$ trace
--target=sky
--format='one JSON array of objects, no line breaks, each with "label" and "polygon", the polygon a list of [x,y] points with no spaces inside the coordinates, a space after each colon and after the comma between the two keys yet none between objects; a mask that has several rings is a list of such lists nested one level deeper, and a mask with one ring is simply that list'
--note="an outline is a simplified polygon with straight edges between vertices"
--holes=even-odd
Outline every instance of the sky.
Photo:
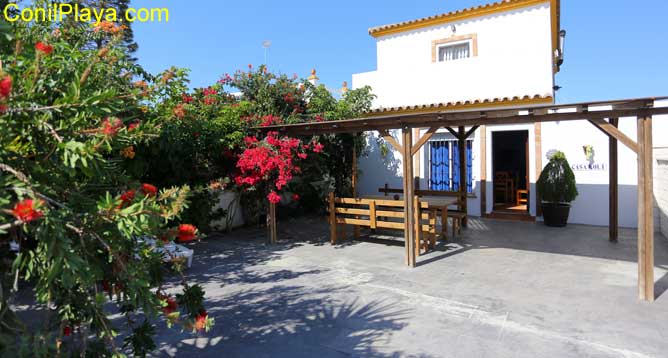
[{"label": "sky", "polygon": [[[339,89],[343,81],[351,82],[352,74],[376,70],[375,39],[368,34],[368,28],[442,13],[487,3],[492,0],[346,0],[330,1],[254,0],[236,1],[214,0],[133,0],[132,7],[167,7],[170,11],[169,23],[138,23],[134,25],[135,39],[139,44],[138,59],[143,68],[155,73],[173,66],[191,68],[191,86],[202,87],[214,83],[224,74],[264,63],[265,53],[262,43],[268,39],[272,44],[268,51],[268,64],[271,71],[308,77],[312,68],[316,68],[321,83],[332,89]],[[555,83],[562,87],[555,100],[559,103],[668,95],[668,0],[562,0],[561,27],[566,30],[565,61]]]}]

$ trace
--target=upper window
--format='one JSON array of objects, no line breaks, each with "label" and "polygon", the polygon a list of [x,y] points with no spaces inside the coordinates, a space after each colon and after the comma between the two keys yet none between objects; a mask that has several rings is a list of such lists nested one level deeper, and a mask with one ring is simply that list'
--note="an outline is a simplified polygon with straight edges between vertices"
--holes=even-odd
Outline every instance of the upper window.
[{"label": "upper window", "polygon": [[432,41],[432,62],[445,62],[469,58],[477,56],[477,34],[469,34],[471,35],[455,36],[449,38]]},{"label": "upper window", "polygon": [[442,45],[438,47],[438,62],[442,62],[455,60],[467,58],[471,57],[471,45],[470,40],[462,43],[457,43],[450,45]]}]

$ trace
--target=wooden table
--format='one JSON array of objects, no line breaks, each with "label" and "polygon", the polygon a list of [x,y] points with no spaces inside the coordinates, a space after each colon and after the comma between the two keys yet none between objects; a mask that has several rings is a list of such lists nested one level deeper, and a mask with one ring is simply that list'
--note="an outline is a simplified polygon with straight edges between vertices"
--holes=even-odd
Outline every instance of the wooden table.
[{"label": "wooden table", "polygon": [[442,230],[441,232],[444,239],[447,239],[447,229],[448,207],[458,204],[458,199],[454,197],[450,198],[422,198],[421,200],[428,203],[430,212],[430,215],[434,218],[436,218],[438,214],[438,211],[440,211],[442,224]]}]

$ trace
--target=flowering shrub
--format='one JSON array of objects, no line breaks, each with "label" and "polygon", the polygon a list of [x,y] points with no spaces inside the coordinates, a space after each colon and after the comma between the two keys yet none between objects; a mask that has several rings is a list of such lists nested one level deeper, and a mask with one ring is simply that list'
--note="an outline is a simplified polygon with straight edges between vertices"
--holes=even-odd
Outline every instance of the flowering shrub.
[{"label": "flowering shrub", "polygon": [[267,190],[267,201],[276,204],[280,202],[280,197],[276,192],[283,190],[294,177],[301,173],[301,169],[297,164],[302,160],[307,158],[307,150],[311,149],[311,145],[303,145],[300,139],[285,137],[279,137],[277,132],[269,132],[264,140],[260,141],[255,137],[249,137],[245,139],[246,148],[241,154],[237,163],[240,174],[234,179],[237,186],[256,189],[261,188]]},{"label": "flowering shrub", "polygon": [[[141,167],[133,165],[159,134],[162,100],[178,90],[169,78],[170,70],[158,78],[148,75],[134,63],[122,41],[122,31],[108,25],[100,30],[66,24],[50,23],[21,24],[16,22],[2,36],[10,42],[0,47],[0,60],[4,66],[0,71],[0,205],[0,244],[6,248],[12,240],[20,248],[16,254],[2,254],[0,293],[0,356],[121,356],[123,352],[144,356],[155,347],[152,339],[155,318],[167,314],[167,322],[185,328],[208,329],[214,321],[204,313],[203,290],[182,278],[182,294],[164,300],[162,255],[138,238],[174,231],[181,222],[178,217],[187,203],[189,186],[163,185],[143,178]],[[20,288],[24,297],[32,294],[39,319],[23,323],[8,303]],[[120,322],[110,320],[110,312],[118,312],[126,318]],[[120,331],[125,333],[124,347],[115,339]],[[188,231],[188,239],[197,238],[197,229]],[[132,83],[141,78],[140,86]]]}]

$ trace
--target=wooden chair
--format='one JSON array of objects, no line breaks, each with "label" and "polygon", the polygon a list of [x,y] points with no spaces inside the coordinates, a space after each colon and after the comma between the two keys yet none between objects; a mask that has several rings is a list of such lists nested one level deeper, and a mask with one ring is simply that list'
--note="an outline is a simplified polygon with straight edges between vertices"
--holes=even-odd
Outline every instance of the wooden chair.
[{"label": "wooden chair", "polygon": [[503,195],[504,200],[503,203],[509,203],[509,192],[511,189],[511,180],[508,172],[499,172],[501,171],[495,173],[494,180],[494,200],[495,204],[499,193]]},{"label": "wooden chair", "polygon": [[516,204],[517,206],[524,205],[528,205],[528,201],[529,197],[528,194],[528,190],[527,190],[521,189],[523,190],[517,190],[516,200]]}]

